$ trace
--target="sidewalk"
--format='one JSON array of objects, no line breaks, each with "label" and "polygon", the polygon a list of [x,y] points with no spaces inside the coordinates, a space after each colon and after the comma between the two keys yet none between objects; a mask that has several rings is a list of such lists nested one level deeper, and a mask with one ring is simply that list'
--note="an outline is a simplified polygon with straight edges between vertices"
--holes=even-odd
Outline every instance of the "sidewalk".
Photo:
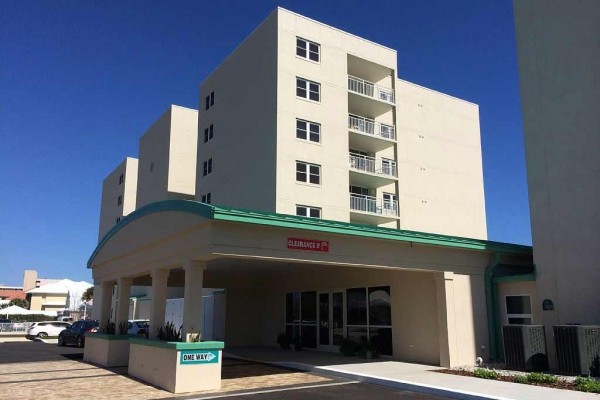
[{"label": "sidewalk", "polygon": [[228,356],[237,357],[307,371],[312,371],[330,374],[340,377],[401,389],[464,400],[486,399],[501,400],[600,400],[600,395],[580,392],[474,378],[433,372],[438,367],[392,361],[372,360],[364,360],[352,357],[343,357],[337,354],[309,351],[296,352],[259,347],[228,348]]}]

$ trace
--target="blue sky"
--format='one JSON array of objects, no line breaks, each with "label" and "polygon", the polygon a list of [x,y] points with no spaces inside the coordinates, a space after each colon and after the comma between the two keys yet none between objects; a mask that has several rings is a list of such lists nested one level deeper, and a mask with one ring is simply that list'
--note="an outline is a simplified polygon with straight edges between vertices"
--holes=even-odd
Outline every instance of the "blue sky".
[{"label": "blue sky", "polygon": [[7,1],[0,2],[0,222],[0,284],[21,285],[23,269],[37,269],[41,276],[92,281],[85,263],[96,245],[102,180],[126,156],[137,156],[138,138],[171,103],[197,108],[197,87],[201,81],[278,5],[399,51],[399,77],[473,102],[480,106],[486,202],[489,240],[531,244],[512,6],[512,0],[408,1],[198,1],[129,1],[125,2],[73,1]]}]

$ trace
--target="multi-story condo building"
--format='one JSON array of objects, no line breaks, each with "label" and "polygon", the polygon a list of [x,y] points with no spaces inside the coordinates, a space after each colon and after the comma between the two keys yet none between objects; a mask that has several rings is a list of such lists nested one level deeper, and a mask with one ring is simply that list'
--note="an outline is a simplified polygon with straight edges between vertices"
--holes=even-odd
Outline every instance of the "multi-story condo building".
[{"label": "multi-story condo building", "polygon": [[102,238],[110,228],[119,222],[124,217],[136,209],[136,204],[138,172],[138,159],[127,157],[122,163],[105,178],[103,182],[98,241]]},{"label": "multi-story condo building", "polygon": [[[589,0],[569,2],[534,0],[521,0],[514,3],[521,97],[534,259],[538,270],[538,279],[524,292],[532,295],[533,312],[539,316],[535,322],[546,325],[546,336],[552,338],[552,325],[576,324],[581,325],[600,325],[600,308],[597,301],[600,283],[600,208],[598,200],[600,193],[599,177],[600,173],[600,72],[598,39],[600,35],[600,2]],[[547,340],[548,352],[554,354],[555,340]],[[542,308],[544,304],[553,304],[552,308]]]},{"label": "multi-story condo building", "polygon": [[396,51],[285,10],[277,8],[200,86],[199,129],[196,200],[210,199],[211,203],[273,212],[388,227],[456,235],[483,239],[487,238],[478,109],[477,105],[398,79]]},{"label": "multi-story condo building", "polygon": [[125,216],[144,205],[157,201],[169,199],[193,199],[195,190],[198,111],[179,106],[171,105],[168,109],[140,138],[139,159],[128,157],[104,179],[103,185],[100,218],[99,240],[116,224]]},{"label": "multi-story condo building", "polygon": [[[523,314],[503,305],[522,300],[518,290],[535,279],[530,247],[487,241],[478,105],[398,79],[397,52],[385,47],[278,7],[199,87],[199,112],[172,106],[140,140],[136,209],[105,234],[89,259],[95,283],[94,313],[102,322],[110,317],[118,324],[128,321],[131,287],[150,286],[148,306],[151,338],[165,322],[165,306],[170,287],[184,288],[183,334],[202,333],[202,291],[207,288],[225,289],[225,341],[228,346],[273,346],[278,335],[300,338],[305,347],[338,352],[343,339],[376,341],[382,354],[405,360],[452,366],[473,363],[478,356],[490,361],[501,358],[501,321],[525,324],[538,316]],[[115,312],[111,313],[112,297],[119,299]]]}]

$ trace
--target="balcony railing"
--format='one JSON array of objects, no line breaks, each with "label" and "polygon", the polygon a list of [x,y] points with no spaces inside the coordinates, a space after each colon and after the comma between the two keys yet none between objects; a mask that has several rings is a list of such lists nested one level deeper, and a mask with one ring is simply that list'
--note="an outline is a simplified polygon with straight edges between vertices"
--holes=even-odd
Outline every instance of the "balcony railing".
[{"label": "balcony railing", "polygon": [[394,90],[389,88],[383,87],[368,81],[348,75],[348,89],[352,92],[360,94],[382,101],[389,103],[394,103]]},{"label": "balcony railing", "polygon": [[378,159],[358,154],[350,153],[349,156],[349,160],[350,168],[361,171],[376,174],[384,175],[392,177],[396,177],[397,175],[396,162],[392,160],[382,159]]},{"label": "balcony railing", "polygon": [[368,213],[393,217],[398,217],[398,204],[396,200],[390,200],[378,199],[375,197],[350,193],[350,209]]},{"label": "balcony railing", "polygon": [[349,114],[348,119],[348,128],[361,133],[380,137],[385,139],[396,140],[396,136],[395,127],[393,126],[377,122],[371,119]]}]

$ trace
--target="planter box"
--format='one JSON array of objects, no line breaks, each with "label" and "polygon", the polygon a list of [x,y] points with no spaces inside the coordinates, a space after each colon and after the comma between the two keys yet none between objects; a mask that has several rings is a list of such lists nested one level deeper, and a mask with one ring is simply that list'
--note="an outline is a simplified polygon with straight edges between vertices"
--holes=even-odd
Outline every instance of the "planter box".
[{"label": "planter box", "polygon": [[174,342],[167,342],[137,338],[130,338],[129,364],[128,371],[129,375],[174,393],[181,393],[221,389],[221,371],[223,342],[200,342],[196,343]]},{"label": "planter box", "polygon": [[85,335],[84,361],[107,367],[127,366],[129,359],[129,335],[112,335],[97,333],[89,333]]}]

